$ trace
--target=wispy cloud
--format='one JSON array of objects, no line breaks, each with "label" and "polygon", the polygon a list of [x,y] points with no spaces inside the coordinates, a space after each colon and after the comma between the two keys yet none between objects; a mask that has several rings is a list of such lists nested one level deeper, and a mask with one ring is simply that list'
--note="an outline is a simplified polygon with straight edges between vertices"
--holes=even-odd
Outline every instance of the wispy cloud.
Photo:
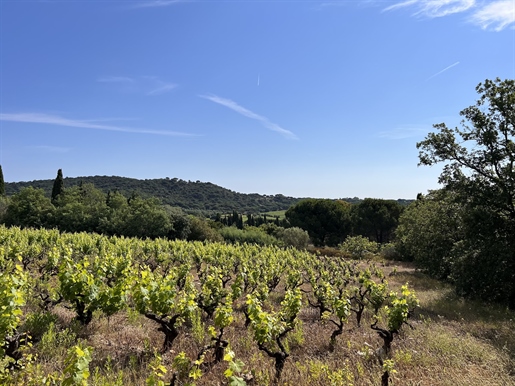
[{"label": "wispy cloud", "polygon": [[377,135],[380,138],[390,139],[393,140],[397,140],[416,137],[420,137],[428,133],[428,128],[416,127],[417,125],[412,126],[407,124],[405,127],[400,127],[392,129],[393,130],[379,132]]},{"label": "wispy cloud", "polygon": [[66,153],[72,150],[72,148],[60,147],[44,145],[37,145],[35,146],[27,146],[27,149],[31,150],[41,151],[51,153]]},{"label": "wispy cloud", "polygon": [[145,8],[160,7],[164,7],[174,5],[180,3],[187,2],[187,0],[147,0],[149,1],[137,3],[131,7],[134,8]]},{"label": "wispy cloud", "polygon": [[165,93],[174,89],[178,86],[177,85],[173,83],[168,83],[163,81],[156,77],[152,76],[146,76],[142,78],[145,79],[148,84],[147,87],[151,88],[150,91],[146,91],[146,95],[150,96],[155,95],[159,95]]},{"label": "wispy cloud", "polygon": [[460,63],[459,61],[456,62],[450,65],[436,73],[427,78],[426,81],[427,81],[433,78],[454,67]]},{"label": "wispy cloud", "polygon": [[176,88],[178,84],[163,81],[159,78],[155,76],[142,76],[135,78],[120,76],[104,76],[97,78],[96,82],[112,84],[119,90],[123,92],[139,92],[149,96],[158,95],[163,94]]},{"label": "wispy cloud", "polygon": [[406,7],[412,5],[413,5],[419,2],[419,0],[408,0],[406,1],[397,3],[387,7],[382,10],[384,11],[388,11]]},{"label": "wispy cloud", "polygon": [[404,8],[415,8],[414,16],[422,16],[431,18],[440,17],[461,13],[469,13],[468,20],[484,29],[491,29],[496,31],[500,31],[515,23],[515,2],[512,0],[496,0],[487,2],[483,1],[479,2],[475,0],[407,0],[398,2],[383,9],[383,11],[391,11]]},{"label": "wispy cloud", "polygon": [[166,84],[164,85],[159,87],[155,89],[148,92],[145,94],[150,96],[153,95],[159,95],[167,92],[177,87],[177,85],[173,84]]},{"label": "wispy cloud", "polygon": [[125,127],[99,124],[94,121],[75,120],[53,115],[34,113],[0,113],[0,121],[6,121],[24,123],[28,123],[43,124],[61,126],[87,129],[102,130],[129,133],[145,134],[167,136],[177,136],[188,137],[197,135],[180,132],[170,131],[163,131],[143,129]]},{"label": "wispy cloud", "polygon": [[390,6],[384,9],[386,11],[413,6],[418,9],[413,15],[420,15],[430,17],[441,17],[457,13],[466,11],[475,6],[475,0],[408,0]]},{"label": "wispy cloud", "polygon": [[484,29],[489,29],[491,26],[494,31],[500,31],[509,26],[515,24],[515,2],[512,0],[502,0],[493,2],[485,6],[474,13],[471,18],[471,21]]},{"label": "wispy cloud", "polygon": [[206,99],[226,107],[244,116],[258,121],[265,127],[282,135],[286,138],[291,139],[299,139],[294,133],[279,126],[279,125],[272,122],[267,118],[251,111],[241,106],[235,102],[231,100],[227,99],[214,95],[199,95],[199,97]]}]

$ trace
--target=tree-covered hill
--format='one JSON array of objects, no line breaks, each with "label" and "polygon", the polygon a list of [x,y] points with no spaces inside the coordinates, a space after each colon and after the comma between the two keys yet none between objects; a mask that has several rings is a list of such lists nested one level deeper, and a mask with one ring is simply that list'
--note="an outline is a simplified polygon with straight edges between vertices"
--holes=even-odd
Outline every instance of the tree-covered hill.
[{"label": "tree-covered hill", "polygon": [[[281,194],[273,195],[245,194],[232,191],[208,182],[192,181],[187,181],[175,178],[153,179],[142,180],[115,176],[95,176],[89,177],[64,178],[64,187],[70,187],[84,183],[91,183],[105,193],[109,191],[118,191],[127,196],[136,193],[146,198],[151,197],[158,197],[164,204],[189,210],[226,213],[235,210],[240,213],[259,213],[280,210],[285,210],[300,200],[299,198],[287,197]],[[19,182],[5,183],[5,190],[7,195],[12,195],[18,192],[23,188],[30,186],[44,189],[48,196],[51,195],[54,179],[38,180],[27,182]]]}]

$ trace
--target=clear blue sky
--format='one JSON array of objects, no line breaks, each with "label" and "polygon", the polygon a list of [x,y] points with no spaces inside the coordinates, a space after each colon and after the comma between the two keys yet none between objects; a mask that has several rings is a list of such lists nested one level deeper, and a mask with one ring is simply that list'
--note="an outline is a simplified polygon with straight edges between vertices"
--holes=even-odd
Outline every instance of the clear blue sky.
[{"label": "clear blue sky", "polygon": [[60,167],[66,176],[116,175],[137,178],[177,178],[210,182],[240,192],[333,198],[344,197],[413,198],[419,193],[438,187],[437,178],[442,168],[418,167],[417,145],[436,123],[459,124],[459,111],[477,101],[475,86],[486,79],[515,78],[515,0],[483,0],[228,1],[207,0],[197,1],[94,1],[44,1],[0,0],[0,161],[6,182],[53,179]]}]

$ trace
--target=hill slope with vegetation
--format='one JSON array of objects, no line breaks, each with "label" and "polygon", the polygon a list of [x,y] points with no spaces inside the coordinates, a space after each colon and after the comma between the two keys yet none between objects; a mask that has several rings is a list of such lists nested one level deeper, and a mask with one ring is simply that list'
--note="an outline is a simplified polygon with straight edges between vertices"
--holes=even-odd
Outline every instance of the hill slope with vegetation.
[{"label": "hill slope with vegetation", "polygon": [[[190,211],[198,211],[214,213],[229,213],[233,211],[240,213],[253,213],[253,214],[286,210],[303,199],[278,194],[274,195],[250,194],[240,193],[230,190],[209,182],[193,181],[187,181],[177,178],[147,179],[143,180],[116,176],[90,176],[86,177],[64,177],[64,186],[69,187],[91,183],[98,189],[105,193],[117,191],[128,197],[135,193],[144,198],[156,197],[164,204]],[[54,179],[5,183],[5,193],[9,196],[17,193],[22,189],[30,186],[43,189],[48,197],[51,195]],[[361,198],[356,197],[352,198],[342,198],[341,200],[354,204],[361,202]],[[397,199],[398,204],[405,206],[413,200]]]},{"label": "hill slope with vegetation", "polygon": [[[258,213],[281,210],[285,210],[300,200],[299,198],[287,197],[281,194],[271,195],[249,194],[238,193],[209,182],[187,181],[175,178],[151,179],[142,180],[115,176],[93,176],[91,177],[84,177],[64,178],[64,186],[69,187],[90,183],[105,193],[117,191],[127,196],[137,193],[145,198],[156,197],[164,204],[185,209],[226,213],[235,210],[241,213]],[[17,182],[5,183],[6,195],[12,195],[17,193],[22,189],[29,186],[42,189],[50,196],[54,180],[49,178],[48,180],[37,180],[26,182]]]}]

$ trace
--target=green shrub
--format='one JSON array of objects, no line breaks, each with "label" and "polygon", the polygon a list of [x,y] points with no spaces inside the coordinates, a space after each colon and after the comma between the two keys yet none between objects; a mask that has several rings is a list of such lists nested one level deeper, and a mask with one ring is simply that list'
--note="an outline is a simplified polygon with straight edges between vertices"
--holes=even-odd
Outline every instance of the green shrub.
[{"label": "green shrub", "polygon": [[263,245],[278,245],[279,241],[274,237],[268,234],[262,230],[258,228],[254,227],[246,227],[245,229],[241,230],[234,227],[226,227],[222,229],[221,228],[220,233],[226,242],[243,244],[243,243]]},{"label": "green shrub", "polygon": [[187,238],[190,241],[215,241],[213,242],[223,241],[223,238],[217,230],[210,226],[210,222],[213,221],[202,219],[197,217],[191,216],[189,226],[189,234]]},{"label": "green shrub", "polygon": [[282,240],[286,246],[291,246],[298,249],[306,249],[310,240],[307,231],[297,227],[294,227],[285,229],[283,233]]},{"label": "green shrub", "polygon": [[354,258],[361,259],[368,255],[375,254],[379,251],[379,244],[375,242],[371,241],[367,238],[362,236],[348,236],[343,243],[339,246],[342,251],[350,253]]}]

